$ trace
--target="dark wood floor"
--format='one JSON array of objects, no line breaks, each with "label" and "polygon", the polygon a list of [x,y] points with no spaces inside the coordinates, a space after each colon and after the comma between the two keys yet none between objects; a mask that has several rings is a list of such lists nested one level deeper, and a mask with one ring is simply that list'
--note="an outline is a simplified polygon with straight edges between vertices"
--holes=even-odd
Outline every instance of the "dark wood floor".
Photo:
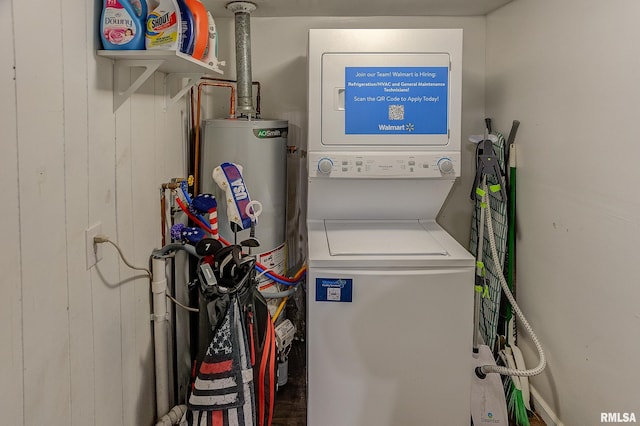
[{"label": "dark wood floor", "polygon": [[529,416],[530,426],[546,426],[546,423],[540,418],[537,415],[533,414]]},{"label": "dark wood floor", "polygon": [[304,341],[294,341],[289,357],[288,367],[289,371],[288,380],[286,384],[279,389],[276,398],[273,420],[273,426],[306,426],[306,353]]}]

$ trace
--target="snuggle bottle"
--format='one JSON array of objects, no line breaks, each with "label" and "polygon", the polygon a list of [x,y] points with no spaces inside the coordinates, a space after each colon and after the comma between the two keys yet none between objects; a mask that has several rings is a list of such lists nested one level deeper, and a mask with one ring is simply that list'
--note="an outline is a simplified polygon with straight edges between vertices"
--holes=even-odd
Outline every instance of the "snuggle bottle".
[{"label": "snuggle bottle", "polygon": [[104,50],[145,50],[145,38],[144,23],[147,13],[146,0],[103,0],[103,7],[100,24],[101,38]]}]

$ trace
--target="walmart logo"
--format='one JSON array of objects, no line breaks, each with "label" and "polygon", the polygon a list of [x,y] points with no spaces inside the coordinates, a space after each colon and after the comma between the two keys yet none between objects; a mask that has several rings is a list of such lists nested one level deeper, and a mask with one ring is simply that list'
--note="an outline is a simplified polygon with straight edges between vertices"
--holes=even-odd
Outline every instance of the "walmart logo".
[{"label": "walmart logo", "polygon": [[323,287],[336,288],[344,288],[344,287],[347,283],[348,282],[344,279],[337,279],[333,280],[323,279],[321,284]]}]

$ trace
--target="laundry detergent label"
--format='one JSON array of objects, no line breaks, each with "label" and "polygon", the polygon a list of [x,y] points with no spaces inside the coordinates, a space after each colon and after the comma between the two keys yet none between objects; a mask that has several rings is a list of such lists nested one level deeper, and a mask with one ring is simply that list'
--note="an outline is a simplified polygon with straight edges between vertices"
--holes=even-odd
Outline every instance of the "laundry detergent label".
[{"label": "laundry detergent label", "polygon": [[175,10],[167,11],[156,9],[148,15],[146,23],[146,31],[147,47],[149,48],[161,46],[170,46],[177,42],[179,36],[177,22],[177,14]]},{"label": "laundry detergent label", "polygon": [[107,0],[107,7],[104,12],[103,17],[102,28],[104,32],[104,38],[110,43],[117,45],[124,45],[130,42],[134,37],[136,33],[136,27],[132,17],[122,5],[115,0]]},{"label": "laundry detergent label", "polygon": [[179,7],[175,0],[156,0],[151,3],[151,7],[146,18],[145,44],[147,49],[155,49],[178,50],[179,48],[182,25]]},{"label": "laundry detergent label", "polygon": [[352,302],[353,284],[352,279],[342,278],[316,278],[316,293],[315,300],[323,302]]},{"label": "laundry detergent label", "polygon": [[345,134],[448,134],[448,115],[449,67],[345,67]]}]

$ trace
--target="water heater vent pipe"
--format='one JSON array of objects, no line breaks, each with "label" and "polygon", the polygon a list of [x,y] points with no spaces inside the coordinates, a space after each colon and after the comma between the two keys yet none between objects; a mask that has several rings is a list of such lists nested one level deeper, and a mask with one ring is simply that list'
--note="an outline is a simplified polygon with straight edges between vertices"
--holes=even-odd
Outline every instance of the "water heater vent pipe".
[{"label": "water heater vent pipe", "polygon": [[235,37],[237,88],[237,113],[249,116],[255,115],[255,110],[253,105],[252,88],[251,55],[250,26],[250,13],[256,9],[256,4],[249,2],[238,1],[227,4],[226,8],[235,14]]}]

